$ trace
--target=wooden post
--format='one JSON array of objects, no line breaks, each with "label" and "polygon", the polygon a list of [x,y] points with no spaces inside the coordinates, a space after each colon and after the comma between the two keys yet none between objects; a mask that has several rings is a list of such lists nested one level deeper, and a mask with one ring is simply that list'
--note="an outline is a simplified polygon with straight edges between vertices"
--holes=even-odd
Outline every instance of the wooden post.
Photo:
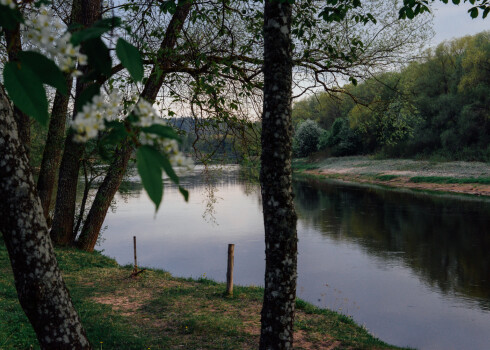
[{"label": "wooden post", "polygon": [[228,255],[227,276],[227,292],[226,290],[227,295],[233,295],[233,278],[234,258],[234,244],[229,244],[228,247]]},{"label": "wooden post", "polygon": [[136,236],[133,236],[134,250],[134,273],[136,273],[138,272],[137,257],[136,240]]}]

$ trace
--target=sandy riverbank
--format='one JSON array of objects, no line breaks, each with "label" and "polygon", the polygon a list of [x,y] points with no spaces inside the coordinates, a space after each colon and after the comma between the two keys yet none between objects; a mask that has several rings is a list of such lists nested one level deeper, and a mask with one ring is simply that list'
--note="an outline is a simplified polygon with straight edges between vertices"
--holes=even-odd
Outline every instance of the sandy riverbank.
[{"label": "sandy riverbank", "polygon": [[312,161],[303,159],[295,161],[293,166],[296,170],[309,174],[351,182],[379,184],[387,186],[433,191],[469,194],[479,196],[490,196],[490,183],[485,183],[490,177],[490,164],[478,162],[437,162],[400,159],[393,159],[377,160],[366,157],[344,157],[342,158],[330,158]]}]

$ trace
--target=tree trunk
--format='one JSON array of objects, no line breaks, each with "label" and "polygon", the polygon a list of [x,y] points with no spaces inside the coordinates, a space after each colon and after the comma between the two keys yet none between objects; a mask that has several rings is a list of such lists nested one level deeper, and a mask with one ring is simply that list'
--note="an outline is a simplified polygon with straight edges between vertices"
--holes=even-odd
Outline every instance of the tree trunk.
[{"label": "tree trunk", "polygon": [[[71,240],[74,227],[74,221],[76,202],[76,195],[80,162],[85,146],[84,144],[74,142],[71,130],[65,140],[64,151],[60,166],[58,178],[58,188],[53,223],[51,231],[51,237],[54,243],[60,245],[67,245],[73,243]],[[73,2],[72,17],[72,22],[80,24],[86,27],[90,27],[93,23],[99,19],[101,14],[101,0],[78,0]],[[88,83],[83,83],[77,78],[75,100],[76,101]],[[83,72],[87,67],[83,66],[78,69]],[[77,115],[74,108],[73,115],[73,119]]]},{"label": "tree trunk", "polygon": [[32,324],[42,349],[87,349],[91,348],[63,280],[57,263],[40,202],[35,190],[35,186],[25,150],[21,144],[16,125],[9,102],[6,97],[4,91],[0,89],[0,152],[2,156],[0,164],[0,228],[9,254],[20,304]]},{"label": "tree trunk", "polygon": [[[30,146],[30,129],[31,121],[29,117],[14,105],[14,118],[17,124],[18,131],[22,146],[26,148],[27,156],[29,156]],[[12,30],[4,29],[5,35],[6,45],[7,43],[8,58],[10,62],[18,60],[18,53],[22,51],[22,48],[20,32],[20,23],[16,23],[16,28]]]},{"label": "tree trunk", "polygon": [[[99,189],[97,193],[88,215],[77,244],[80,249],[92,251],[96,243],[108,209],[116,192],[120,185],[133,149],[127,142],[116,154],[102,185]],[[158,61],[153,68],[143,90],[141,97],[150,102],[154,102],[166,76],[160,72],[160,68],[166,68],[171,64],[165,55],[174,48],[185,21],[191,9],[191,1],[181,1],[181,5],[179,5],[168,26],[166,34],[161,44],[158,54]]]},{"label": "tree trunk", "polygon": [[[65,96],[57,91],[55,97],[52,110],[47,138],[43,154],[41,167],[37,183],[37,189],[42,205],[45,218],[48,219],[51,200],[57,172],[59,166],[63,144],[68,106],[69,96]],[[71,90],[73,79],[65,74],[68,91]]]},{"label": "tree trunk", "polygon": [[69,132],[65,141],[65,148],[60,166],[58,178],[58,185],[54,215],[51,231],[51,237],[54,243],[58,245],[68,245],[72,243],[71,239],[74,226],[74,218],[76,206],[76,199],[79,169],[79,163],[84,150],[84,145],[73,141],[73,133]]},{"label": "tree trunk", "polygon": [[292,192],[291,149],[292,130],[291,111],[292,61],[290,32],[291,24],[291,4],[270,0],[265,2],[264,23],[264,97],[261,140],[262,146],[260,181],[262,197],[265,232],[266,260],[264,300],[261,315],[260,349],[292,349],[297,269],[297,247],[296,214],[294,209]]},{"label": "tree trunk", "polygon": [[132,148],[129,142],[125,142],[117,152],[114,161],[111,165],[107,174],[102,184],[99,188],[96,196],[86,219],[79,238],[77,244],[80,249],[88,251],[93,251],[95,246],[102,226],[109,207],[120,185],[132,152]]}]

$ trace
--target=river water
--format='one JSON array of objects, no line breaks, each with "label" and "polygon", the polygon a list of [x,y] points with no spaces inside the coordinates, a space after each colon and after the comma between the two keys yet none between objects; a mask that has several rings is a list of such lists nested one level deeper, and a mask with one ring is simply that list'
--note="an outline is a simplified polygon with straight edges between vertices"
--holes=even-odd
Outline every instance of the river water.
[{"label": "river water", "polygon": [[[318,306],[330,308],[351,316],[374,335],[391,344],[426,349],[490,349],[490,201],[469,197],[437,195],[312,180],[296,180],[294,184],[295,204],[298,215],[298,296]],[[182,183],[190,192],[190,201],[186,203],[176,188],[165,180],[164,198],[158,214],[136,178],[126,183],[123,192],[116,195],[117,207],[107,215],[100,249],[123,265],[133,262],[132,236],[137,236],[139,265],[165,269],[175,276],[194,277],[204,276],[219,281],[226,281],[227,243],[235,243],[235,283],[242,285],[262,285],[265,262],[262,213],[259,187],[239,175],[238,168],[230,166],[203,176],[199,167],[193,174],[182,177]]]}]

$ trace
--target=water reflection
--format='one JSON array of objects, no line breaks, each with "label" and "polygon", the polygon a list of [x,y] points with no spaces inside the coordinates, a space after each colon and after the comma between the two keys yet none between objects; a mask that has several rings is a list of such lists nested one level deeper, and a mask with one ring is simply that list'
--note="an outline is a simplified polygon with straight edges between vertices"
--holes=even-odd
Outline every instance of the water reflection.
[{"label": "water reflection", "polygon": [[[366,187],[351,186],[307,180],[294,182],[295,203],[298,214],[298,296],[317,305],[338,310],[354,317],[357,322],[364,325],[375,335],[389,343],[426,349],[487,349],[490,342],[490,265],[487,253],[490,249],[490,202],[455,199],[445,196],[432,196]],[[181,177],[181,182],[190,192],[190,203],[185,203],[177,188],[165,180],[164,198],[157,216],[137,177],[130,178],[117,196],[118,211],[109,213],[105,223],[108,227],[101,248],[121,264],[132,263],[132,235],[138,235],[138,256],[141,265],[163,268],[178,276],[206,276],[219,281],[225,281],[227,243],[235,243],[235,283],[245,285],[263,285],[264,263],[264,236],[259,187],[238,174],[236,167],[226,167],[209,178],[203,177],[198,168],[194,174]],[[211,207],[213,220],[205,215]],[[214,191],[210,201],[209,191]]]},{"label": "water reflection", "polygon": [[421,277],[424,283],[446,294],[469,296],[471,302],[478,302],[483,309],[490,310],[490,224],[490,203],[483,201],[449,199],[443,196],[434,196],[385,190],[371,187],[363,188],[334,183],[327,183],[316,180],[295,181],[296,207],[299,218],[306,227],[312,226],[321,234],[335,240],[352,241],[361,246],[372,256],[377,256],[388,264],[392,261],[401,262]]}]

